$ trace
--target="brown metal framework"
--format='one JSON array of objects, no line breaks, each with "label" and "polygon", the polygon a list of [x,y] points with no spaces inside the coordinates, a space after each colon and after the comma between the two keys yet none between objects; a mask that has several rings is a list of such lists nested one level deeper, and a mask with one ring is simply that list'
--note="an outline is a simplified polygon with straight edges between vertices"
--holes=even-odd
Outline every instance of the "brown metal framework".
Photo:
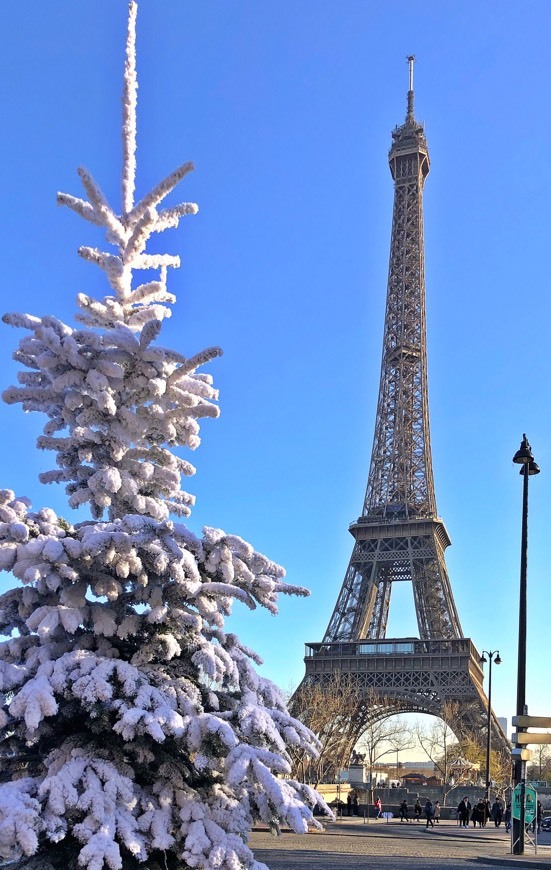
[{"label": "brown metal framework", "polygon": [[[394,183],[394,203],[380,384],[372,452],[367,488],[361,516],[350,527],[355,543],[344,581],[322,643],[307,645],[305,684],[324,684],[338,673],[346,672],[371,700],[375,691],[386,702],[379,708],[350,711],[358,726],[354,731],[359,736],[369,720],[388,714],[389,699],[397,712],[408,711],[441,715],[450,701],[456,705],[455,726],[458,738],[484,726],[488,710],[479,655],[471,641],[463,636],[445,564],[444,552],[450,540],[443,522],[437,515],[430,442],[427,372],[423,215],[423,187],[431,165],[423,126],[414,118],[413,58],[409,58],[410,81],[405,122],[393,130],[389,164]],[[385,639],[393,582],[411,581],[420,639]],[[493,715],[494,745],[507,749],[507,738]]]}]

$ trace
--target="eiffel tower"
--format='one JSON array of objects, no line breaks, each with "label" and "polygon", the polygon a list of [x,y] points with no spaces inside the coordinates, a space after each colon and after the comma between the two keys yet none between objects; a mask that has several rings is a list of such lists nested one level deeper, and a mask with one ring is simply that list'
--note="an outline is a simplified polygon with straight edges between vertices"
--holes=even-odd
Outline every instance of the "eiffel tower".
[{"label": "eiffel tower", "polygon": [[[295,696],[306,686],[329,687],[333,680],[345,676],[362,700],[351,709],[341,712],[347,721],[344,731],[350,751],[370,722],[403,712],[432,714],[446,720],[460,740],[469,736],[479,740],[487,734],[488,701],[483,688],[481,657],[470,638],[464,638],[443,556],[451,541],[443,521],[437,515],[431,456],[428,406],[423,218],[423,188],[431,165],[423,126],[414,117],[413,57],[409,57],[409,85],[405,123],[393,129],[388,161],[395,187],[380,385],[368,483],[361,516],[348,528],[356,541],[342,587],[322,642],[306,644],[306,674]],[[419,638],[386,638],[386,633],[393,583],[412,583]],[[509,749],[507,738],[491,710],[492,746],[504,751]]]}]

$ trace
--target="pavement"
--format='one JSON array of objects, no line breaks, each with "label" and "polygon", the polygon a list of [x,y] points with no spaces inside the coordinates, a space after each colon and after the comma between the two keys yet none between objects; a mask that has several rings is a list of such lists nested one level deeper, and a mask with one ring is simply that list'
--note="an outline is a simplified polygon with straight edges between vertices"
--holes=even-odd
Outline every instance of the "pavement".
[{"label": "pavement", "polygon": [[345,817],[334,822],[324,823],[324,831],[299,836],[284,828],[280,837],[273,837],[267,829],[258,828],[253,831],[250,841],[256,860],[263,862],[272,870],[365,870],[459,870],[503,867],[524,867],[551,870],[551,833],[540,834],[537,854],[527,841],[524,856],[513,856],[510,851],[510,835],[506,834],[503,826],[496,828],[493,824],[483,828],[462,828],[455,822],[441,822],[433,828],[426,829],[425,823],[401,823],[396,820],[371,820],[366,824],[362,818]]}]

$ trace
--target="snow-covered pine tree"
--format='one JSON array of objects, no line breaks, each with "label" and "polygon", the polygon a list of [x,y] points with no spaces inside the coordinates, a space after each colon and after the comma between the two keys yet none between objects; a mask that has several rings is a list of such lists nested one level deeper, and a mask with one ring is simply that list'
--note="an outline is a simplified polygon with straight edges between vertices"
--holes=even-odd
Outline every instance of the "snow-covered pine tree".
[{"label": "snow-covered pine tree", "polygon": [[[88,172],[79,172],[88,200],[60,194],[57,200],[104,230],[114,253],[84,246],[78,253],[104,270],[112,292],[101,301],[78,296],[80,328],[74,329],[52,316],[5,315],[6,323],[30,330],[13,356],[28,370],[18,374],[20,386],[8,388],[3,399],[49,417],[37,446],[55,452],[58,469],[41,474],[42,483],[64,482],[72,508],[88,504],[93,519],[72,526],[48,508],[33,513],[28,500],[0,491],[0,569],[13,573],[20,584],[0,598],[0,740],[0,858],[34,870],[125,868],[205,868],[262,870],[246,843],[254,819],[278,819],[299,833],[316,824],[311,811],[319,797],[307,787],[289,779],[288,747],[301,747],[315,754],[315,737],[288,713],[277,687],[254,671],[259,658],[224,627],[235,598],[252,609],[258,604],[275,613],[278,593],[305,595],[305,590],[285,584],[284,571],[240,538],[209,527],[200,539],[169,516],[188,516],[193,498],[180,489],[181,475],[192,475],[195,469],[173,451],[178,447],[197,448],[200,418],[219,415],[211,377],[196,370],[219,353],[217,347],[188,358],[154,343],[174,298],[167,290],[167,269],[179,265],[178,257],[144,253],[149,235],[177,225],[181,217],[198,210],[188,203],[159,210],[159,205],[192,167],[185,163],[139,201],[134,201],[136,122],[135,24],[138,4],[131,1],[124,77],[122,213],[117,216]],[[159,270],[155,281],[134,282],[133,270]]]}]

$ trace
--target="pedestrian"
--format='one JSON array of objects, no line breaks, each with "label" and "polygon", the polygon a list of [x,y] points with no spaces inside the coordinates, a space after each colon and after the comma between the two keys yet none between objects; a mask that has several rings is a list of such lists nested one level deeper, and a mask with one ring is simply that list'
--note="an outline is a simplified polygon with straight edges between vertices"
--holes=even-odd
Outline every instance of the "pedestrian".
[{"label": "pedestrian", "polygon": [[421,818],[421,805],[419,799],[419,797],[417,797],[414,807],[414,821],[419,822],[420,822]]},{"label": "pedestrian", "polygon": [[427,799],[425,806],[426,826],[427,830],[429,826],[434,827],[434,823],[433,819],[434,813],[434,807],[431,800]]},{"label": "pedestrian", "polygon": [[441,808],[440,806],[440,802],[438,800],[435,802],[434,809],[434,821],[439,825]]},{"label": "pedestrian", "polygon": [[484,800],[480,799],[477,803],[473,809],[472,815],[473,827],[476,827],[476,822],[478,821],[480,827],[484,827],[486,823],[486,805]]},{"label": "pedestrian", "polygon": [[537,832],[540,833],[541,829],[541,823],[543,812],[541,801],[537,799],[536,814],[533,819],[532,826],[532,832],[536,832],[536,824],[537,826]]},{"label": "pedestrian", "polygon": [[358,796],[356,792],[354,792],[352,799],[352,805],[353,815],[358,816],[359,814],[359,805]]},{"label": "pedestrian", "polygon": [[491,813],[493,819],[495,827],[499,827],[501,825],[503,814],[502,808],[497,796],[492,806]]},{"label": "pedestrian", "polygon": [[467,827],[469,819],[468,798],[464,797],[460,802],[457,808],[457,812],[459,820],[459,825],[463,827]]},{"label": "pedestrian", "polygon": [[484,804],[483,825],[481,826],[486,827],[488,819],[491,815],[491,807],[489,799],[485,798],[483,802]]},{"label": "pedestrian", "polygon": [[351,817],[352,811],[352,796],[350,792],[348,792],[346,800],[347,808],[347,815]]},{"label": "pedestrian", "polygon": [[503,819],[504,817],[505,829],[506,833],[509,833],[511,826],[511,804],[507,803]]},{"label": "pedestrian", "polygon": [[409,823],[408,808],[407,801],[405,798],[400,805],[400,821],[403,822],[404,820]]},{"label": "pedestrian", "polygon": [[378,796],[374,802],[374,806],[376,813],[375,817],[380,818],[382,814],[382,804],[381,800]]},{"label": "pedestrian", "polygon": [[281,831],[278,818],[274,816],[271,820],[269,826],[271,834],[276,837],[281,836]]}]

